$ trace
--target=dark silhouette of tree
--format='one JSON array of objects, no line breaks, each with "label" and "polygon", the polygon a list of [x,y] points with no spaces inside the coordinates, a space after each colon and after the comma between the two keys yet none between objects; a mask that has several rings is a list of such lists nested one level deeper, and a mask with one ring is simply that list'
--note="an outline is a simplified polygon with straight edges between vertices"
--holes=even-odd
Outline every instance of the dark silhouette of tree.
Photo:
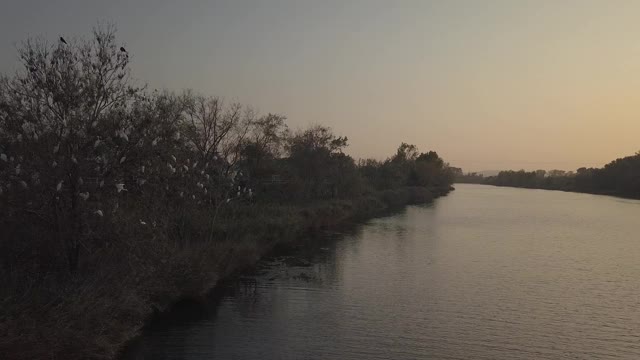
[{"label": "dark silhouette of tree", "polygon": [[468,174],[458,178],[458,182],[471,182],[502,186],[520,187],[582,192],[613,195],[634,198],[640,198],[640,154],[617,159],[607,164],[602,168],[589,168],[581,167],[574,172],[561,170],[551,170],[547,172],[540,170],[528,172],[523,170],[517,171],[501,171],[497,176],[485,177]]}]

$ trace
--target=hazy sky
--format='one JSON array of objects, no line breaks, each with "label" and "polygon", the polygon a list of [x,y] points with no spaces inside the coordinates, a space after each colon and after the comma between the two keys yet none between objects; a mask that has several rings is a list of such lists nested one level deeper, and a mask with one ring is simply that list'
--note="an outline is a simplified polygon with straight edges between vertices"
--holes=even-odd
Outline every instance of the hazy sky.
[{"label": "hazy sky", "polygon": [[16,44],[30,36],[42,36],[53,41],[60,37],[88,36],[92,27],[100,21],[113,22],[119,29],[118,36],[132,55],[134,76],[152,88],[191,89],[251,105],[261,111],[285,114],[294,128],[316,123],[332,126],[336,133],[350,137],[349,153],[355,157],[385,157],[393,153],[401,141],[417,144],[421,150],[435,149],[449,162],[466,170],[558,168],[571,170],[581,166],[600,166],[612,159],[640,151],[640,1],[377,1],[319,0],[261,1],[176,1],[2,0],[0,15],[0,71],[6,73],[16,69]]}]

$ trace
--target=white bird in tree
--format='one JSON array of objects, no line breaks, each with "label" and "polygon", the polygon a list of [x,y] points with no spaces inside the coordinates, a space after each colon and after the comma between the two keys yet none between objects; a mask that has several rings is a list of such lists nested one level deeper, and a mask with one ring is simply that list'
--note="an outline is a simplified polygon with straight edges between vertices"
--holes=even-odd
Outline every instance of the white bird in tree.
[{"label": "white bird in tree", "polygon": [[140,224],[142,225],[146,225],[148,224],[140,219],[139,220]]},{"label": "white bird in tree", "polygon": [[173,174],[174,172],[175,174],[176,170],[172,165],[168,163],[167,165],[169,169]]},{"label": "white bird in tree", "polygon": [[202,183],[198,182],[197,185],[200,189],[202,189],[204,185]]},{"label": "white bird in tree", "polygon": [[97,139],[94,143],[94,148],[96,148],[101,144],[101,140],[99,139]]},{"label": "white bird in tree", "polygon": [[0,160],[4,161],[5,162],[9,161],[8,160],[7,155],[3,153],[1,153],[0,156]]},{"label": "white bird in tree", "polygon": [[120,130],[118,133],[118,136],[123,139],[123,140],[128,141],[129,139],[125,131],[124,130]]},{"label": "white bird in tree", "polygon": [[119,193],[122,191],[129,191],[125,188],[125,184],[121,183],[117,183],[116,185],[115,183],[115,186],[117,190],[118,194]]},{"label": "white bird in tree", "polygon": [[141,167],[141,173],[144,173],[145,171],[145,167],[143,164]]},{"label": "white bird in tree", "polygon": [[64,181],[65,180],[61,180],[60,183],[59,181],[56,187],[56,191],[59,192],[61,191]]},{"label": "white bird in tree", "polygon": [[188,166],[184,165],[183,164],[183,168],[185,172],[189,170]]},{"label": "white bird in tree", "polygon": [[79,163],[78,162],[75,156],[76,155],[72,155],[71,157],[71,161],[75,164]]},{"label": "white bird in tree", "polygon": [[105,216],[104,215],[102,210],[96,210],[95,213],[96,214],[101,217]]},{"label": "white bird in tree", "polygon": [[119,163],[121,164],[126,160],[126,156],[124,156],[120,159]]},{"label": "white bird in tree", "polygon": [[25,189],[29,188],[28,187],[28,184],[24,181],[20,181],[21,186]]},{"label": "white bird in tree", "polygon": [[175,156],[173,155],[171,155],[171,157],[174,163],[175,162],[177,161],[177,160]]},{"label": "white bird in tree", "polygon": [[156,137],[152,142],[152,146],[156,146],[160,138],[158,137]]},{"label": "white bird in tree", "polygon": [[54,161],[53,162],[51,166],[54,168],[56,168],[58,164],[56,163],[58,162]]},{"label": "white bird in tree", "polygon": [[83,192],[85,193],[79,193],[80,198],[82,198],[85,202],[90,196],[91,195],[87,192]]},{"label": "white bird in tree", "polygon": [[78,183],[81,187],[84,183],[83,178],[81,177],[79,177],[78,179]]}]

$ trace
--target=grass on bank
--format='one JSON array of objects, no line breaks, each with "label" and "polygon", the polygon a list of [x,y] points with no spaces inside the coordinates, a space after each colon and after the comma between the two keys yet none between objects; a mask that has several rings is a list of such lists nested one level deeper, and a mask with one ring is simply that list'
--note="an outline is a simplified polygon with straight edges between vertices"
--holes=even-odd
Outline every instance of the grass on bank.
[{"label": "grass on bank", "polygon": [[4,354],[3,359],[115,359],[128,341],[135,337],[152,314],[163,310],[181,298],[201,296],[214,287],[222,277],[251,266],[277,245],[293,244],[309,232],[315,232],[341,225],[346,222],[364,219],[410,204],[424,203],[448,192],[449,188],[428,190],[420,187],[407,187],[393,190],[388,190],[351,200],[322,201],[307,206],[247,205],[232,207],[220,215],[215,231],[215,241],[209,241],[207,234],[199,231],[209,219],[197,216],[188,219],[191,236],[188,241],[160,241],[139,230],[140,226],[123,229],[112,229],[112,241],[86,258],[81,265],[81,270],[73,275],[63,272],[54,277],[37,278],[38,269],[32,269],[33,275],[13,271],[0,289],[0,351]]}]

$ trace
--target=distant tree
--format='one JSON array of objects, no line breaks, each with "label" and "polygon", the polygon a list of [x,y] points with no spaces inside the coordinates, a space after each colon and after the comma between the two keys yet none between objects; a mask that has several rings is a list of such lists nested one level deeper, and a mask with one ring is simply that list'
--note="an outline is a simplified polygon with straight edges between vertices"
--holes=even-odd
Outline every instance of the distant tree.
[{"label": "distant tree", "polygon": [[247,184],[252,190],[252,197],[254,193],[261,198],[279,196],[279,187],[274,188],[273,184],[269,180],[280,176],[283,170],[281,159],[284,154],[285,144],[289,135],[289,131],[285,121],[286,117],[279,115],[269,114],[256,119],[253,123],[242,150],[240,162],[238,168],[244,175]]},{"label": "distant tree", "polygon": [[183,95],[186,106],[186,115],[184,123],[185,135],[197,153],[197,160],[209,165],[216,163],[221,166],[223,165],[225,174],[229,173],[240,158],[242,150],[256,115],[253,111],[236,103],[225,106],[224,102],[218,97],[208,97],[187,93]]},{"label": "distant tree", "polygon": [[421,153],[416,159],[417,162],[424,162],[433,164],[436,168],[441,169],[444,167],[444,160],[440,158],[436,151],[430,151],[426,153]]},{"label": "distant tree", "polygon": [[408,161],[415,161],[417,158],[419,153],[418,149],[416,145],[408,144],[403,142],[399,147],[396,154],[392,159],[392,161],[401,163]]},{"label": "distant tree", "polygon": [[[475,172],[463,173],[458,173],[457,175],[455,170],[454,172],[454,182],[461,183],[473,183],[482,184],[486,182],[486,181],[485,177],[481,174]],[[461,168],[459,172],[462,172]]]},{"label": "distant tree", "polygon": [[459,167],[451,167],[449,168],[453,175],[457,177],[463,175],[463,169]]},{"label": "distant tree", "polygon": [[430,151],[426,153],[422,153],[417,157],[412,165],[410,170],[408,184],[414,186],[439,186],[445,183],[449,183],[452,181],[449,180],[450,174],[447,169],[445,172],[445,164],[435,151]]},{"label": "distant tree", "polygon": [[354,180],[357,172],[354,160],[342,152],[347,145],[348,138],[334,135],[330,128],[321,126],[314,126],[306,130],[297,132],[290,137],[287,144],[288,162],[292,178],[292,185],[296,186],[302,198],[323,198],[336,196],[349,193],[348,186],[355,185]]},{"label": "distant tree", "polygon": [[286,118],[285,116],[274,114],[269,114],[259,118],[253,122],[252,130],[249,136],[249,142],[259,149],[259,151],[272,157],[277,158],[283,155],[285,142],[289,133],[289,129],[285,122]]}]

